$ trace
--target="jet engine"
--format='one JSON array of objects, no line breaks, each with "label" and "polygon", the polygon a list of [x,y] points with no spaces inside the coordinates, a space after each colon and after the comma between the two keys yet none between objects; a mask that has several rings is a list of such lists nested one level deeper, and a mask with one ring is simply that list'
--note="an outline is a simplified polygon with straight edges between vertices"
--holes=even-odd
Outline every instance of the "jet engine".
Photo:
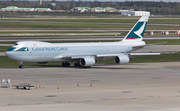
[{"label": "jet engine", "polygon": [[126,55],[122,55],[118,56],[114,58],[114,62],[117,64],[125,64],[129,63],[130,60],[128,56]]},{"label": "jet engine", "polygon": [[87,56],[89,57],[85,57],[81,59],[80,60],[79,62],[81,66],[91,66],[95,64],[95,59],[93,57]]}]

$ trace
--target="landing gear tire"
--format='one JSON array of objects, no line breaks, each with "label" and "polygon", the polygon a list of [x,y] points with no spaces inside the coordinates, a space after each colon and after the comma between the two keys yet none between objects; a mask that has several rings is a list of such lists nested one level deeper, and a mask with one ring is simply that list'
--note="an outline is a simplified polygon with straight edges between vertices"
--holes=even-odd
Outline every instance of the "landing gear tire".
[{"label": "landing gear tire", "polygon": [[78,63],[74,63],[75,68],[76,67],[80,67],[81,65]]},{"label": "landing gear tire", "polygon": [[24,66],[23,65],[19,65],[19,68],[24,68]]},{"label": "landing gear tire", "polygon": [[70,65],[71,64],[67,62],[63,63],[65,62],[62,62],[62,66],[65,67],[69,67]]},{"label": "landing gear tire", "polygon": [[24,68],[23,63],[23,61],[19,61],[20,65],[19,64],[19,68],[22,68],[20,69]]}]

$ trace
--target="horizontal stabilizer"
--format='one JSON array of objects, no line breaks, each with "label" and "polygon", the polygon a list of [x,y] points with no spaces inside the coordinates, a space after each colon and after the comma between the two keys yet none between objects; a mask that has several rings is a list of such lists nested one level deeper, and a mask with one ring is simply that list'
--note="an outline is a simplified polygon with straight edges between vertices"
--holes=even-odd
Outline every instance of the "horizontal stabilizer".
[{"label": "horizontal stabilizer", "polygon": [[130,55],[134,56],[139,55],[160,55],[162,53],[130,53]]},{"label": "horizontal stabilizer", "polygon": [[159,43],[155,43],[151,44],[146,44],[146,46],[153,45],[166,44],[168,42],[163,42]]}]

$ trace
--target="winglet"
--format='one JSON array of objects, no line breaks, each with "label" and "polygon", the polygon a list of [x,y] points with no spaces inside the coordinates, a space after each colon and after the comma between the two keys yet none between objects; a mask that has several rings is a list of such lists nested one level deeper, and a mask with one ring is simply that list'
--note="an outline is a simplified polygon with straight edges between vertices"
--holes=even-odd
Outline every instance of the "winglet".
[{"label": "winglet", "polygon": [[124,41],[126,41],[129,40],[127,41],[132,40],[142,40],[143,38],[146,27],[148,20],[149,16],[142,16],[133,27],[128,33],[123,40]]}]

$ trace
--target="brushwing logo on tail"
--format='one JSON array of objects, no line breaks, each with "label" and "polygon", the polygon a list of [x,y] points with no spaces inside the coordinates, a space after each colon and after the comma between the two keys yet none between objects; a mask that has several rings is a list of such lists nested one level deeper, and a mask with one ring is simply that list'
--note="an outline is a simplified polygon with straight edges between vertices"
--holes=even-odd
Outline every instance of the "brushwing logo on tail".
[{"label": "brushwing logo on tail", "polygon": [[138,31],[134,31],[135,34],[141,38],[143,38],[141,34],[142,34],[145,28],[145,22],[144,22],[140,29]]},{"label": "brushwing logo on tail", "polygon": [[125,40],[142,40],[144,35],[145,29],[147,24],[148,18],[144,17],[141,17],[139,20],[129,32],[124,39]]}]

